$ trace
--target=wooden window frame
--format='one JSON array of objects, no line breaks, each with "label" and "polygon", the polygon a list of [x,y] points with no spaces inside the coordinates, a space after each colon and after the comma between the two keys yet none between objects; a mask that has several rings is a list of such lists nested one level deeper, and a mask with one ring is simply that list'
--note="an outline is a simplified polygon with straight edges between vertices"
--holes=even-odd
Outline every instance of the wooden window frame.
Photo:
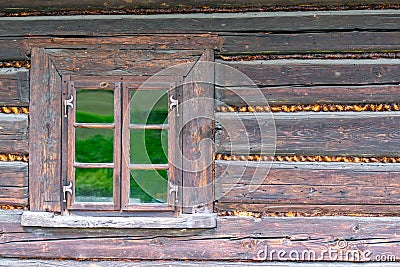
[{"label": "wooden window frame", "polygon": [[[62,101],[67,98],[69,76],[58,69],[54,62],[63,58],[62,53],[54,57],[44,47],[32,47],[31,92],[30,117],[30,160],[29,164],[30,212],[26,213],[29,219],[24,221],[28,226],[30,221],[34,221],[32,214],[38,215],[43,212],[49,212],[59,214],[63,212],[63,196],[61,188],[65,185],[66,178],[62,173],[62,155],[69,152],[65,145],[66,137],[62,134],[64,125],[62,121],[63,111]],[[213,166],[206,166],[202,172],[182,171],[181,176],[182,189],[176,195],[182,202],[175,211],[175,216],[199,213],[212,216],[207,218],[215,218],[213,211],[213,202],[208,201],[214,199],[213,190],[201,190],[193,196],[193,189],[190,196],[185,190],[186,186],[192,188],[204,184],[213,183]],[[194,90],[194,83],[187,79],[194,79],[198,74],[186,73],[181,76],[183,90],[179,100],[186,101],[194,98],[209,97],[214,98],[214,85],[207,86],[206,90]],[[196,111],[204,110],[204,106],[193,106],[187,110],[182,110],[181,118],[185,116],[185,121],[196,121],[191,127],[197,127],[202,134],[202,138],[213,139],[213,121],[209,119],[197,120]],[[198,145],[198,140],[188,134],[189,128],[187,127],[182,129],[182,134],[186,138],[181,138],[179,142],[183,148],[183,155],[196,153]],[[197,61],[213,61],[213,49],[199,50]],[[214,118],[214,105],[206,107],[208,118]],[[207,150],[208,158],[214,157],[214,151],[211,145]],[[207,228],[216,226],[216,221],[211,219],[212,223],[200,226]],[[145,206],[144,209],[132,209],[136,211],[148,211]],[[205,205],[196,205],[199,201]],[[187,227],[191,229],[190,222]],[[191,166],[183,166],[187,169]],[[172,175],[178,178],[179,175]]]},{"label": "wooden window frame", "polygon": [[[134,129],[153,129],[155,125],[137,125],[130,123],[129,111],[124,119],[124,112],[130,108],[129,100],[131,91],[138,90],[140,85],[147,80],[140,76],[127,77],[111,76],[67,76],[68,90],[68,95],[75,100],[77,99],[76,90],[82,89],[114,90],[114,123],[100,124],[80,123],[76,123],[76,108],[71,108],[68,112],[68,119],[64,121],[63,137],[66,137],[63,143],[63,150],[67,152],[68,156],[67,160],[63,160],[63,174],[65,183],[75,185],[74,172],[74,167],[97,167],[112,168],[114,171],[114,203],[102,203],[90,202],[92,203],[73,202],[74,198],[75,192],[67,198],[66,210],[71,211],[75,210],[98,211],[117,211],[126,212],[130,211],[145,212],[160,212],[177,211],[182,206],[182,202],[175,201],[175,194],[168,194],[168,202],[158,204],[144,203],[137,205],[133,204],[129,204],[129,170],[146,170],[167,169],[172,174],[168,178],[168,192],[171,192],[173,185],[179,184],[182,179],[181,175],[176,169],[177,154],[173,148],[177,145],[175,140],[178,138],[175,125],[176,116],[170,114],[169,119],[169,124],[167,128],[169,132],[168,139],[168,158],[169,162],[165,164],[127,164],[123,159],[129,158],[129,143],[130,137],[129,130]],[[114,158],[113,163],[76,163],[74,158],[75,152],[75,127],[80,127],[102,129],[114,129]],[[151,90],[163,90],[167,91],[169,100],[171,96],[181,94],[174,85],[178,83],[178,77],[172,76],[162,76],[157,83],[157,87],[148,88]],[[107,87],[100,88],[100,84],[107,84]],[[168,111],[175,113],[177,109]],[[157,128],[163,129],[166,127]]]}]

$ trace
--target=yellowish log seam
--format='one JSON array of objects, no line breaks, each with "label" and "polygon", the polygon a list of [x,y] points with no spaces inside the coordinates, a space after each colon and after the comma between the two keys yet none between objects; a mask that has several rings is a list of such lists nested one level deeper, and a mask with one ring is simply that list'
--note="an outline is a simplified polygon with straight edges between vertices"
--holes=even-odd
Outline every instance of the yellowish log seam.
[{"label": "yellowish log seam", "polygon": [[253,155],[235,155],[221,154],[217,154],[215,157],[216,160],[235,161],[266,161],[289,162],[335,162],[358,163],[400,163],[400,157],[385,157],[387,156],[379,157],[370,157],[348,156],[323,156],[319,155],[309,156],[296,155],[280,156],[281,155],[275,156]]},{"label": "yellowish log seam", "polygon": [[29,114],[29,108],[27,107],[1,107],[0,109],[0,113],[13,114]]},{"label": "yellowish log seam", "polygon": [[18,154],[14,154],[10,153],[11,154],[0,154],[0,161],[3,162],[16,162],[14,161],[28,162],[29,160],[29,156],[27,155]]},{"label": "yellowish log seam", "polygon": [[395,111],[400,111],[400,105],[397,103],[387,103],[385,104],[314,104],[292,105],[283,105],[271,106],[267,105],[263,106],[220,106],[216,108],[216,112],[358,112],[367,111],[372,112]]}]

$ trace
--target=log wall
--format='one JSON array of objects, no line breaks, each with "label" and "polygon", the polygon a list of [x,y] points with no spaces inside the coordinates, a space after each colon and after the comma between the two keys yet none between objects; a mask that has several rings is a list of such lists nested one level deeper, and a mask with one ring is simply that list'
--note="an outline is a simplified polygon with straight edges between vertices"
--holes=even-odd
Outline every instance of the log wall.
[{"label": "log wall", "polygon": [[[215,210],[220,213],[217,229],[208,230],[130,230],[56,229],[20,227],[20,212],[0,211],[0,257],[64,259],[162,260],[261,261],[256,254],[266,248],[304,251],[313,249],[318,253],[330,248],[338,249],[338,240],[346,240],[350,248],[359,251],[370,249],[373,253],[372,261],[378,261],[377,254],[400,258],[397,238],[399,226],[398,217],[376,218],[380,216],[399,216],[400,192],[399,129],[400,12],[395,10],[363,11],[254,13],[234,14],[177,14],[153,16],[96,16],[88,17],[0,17],[0,62],[30,59],[31,48],[39,43],[26,37],[35,36],[56,58],[58,52],[69,53],[75,60],[62,62],[57,68],[72,75],[76,68],[91,67],[79,72],[88,76],[99,72],[106,75],[114,74],[113,66],[126,62],[137,67],[125,75],[148,71],[147,75],[157,72],[168,64],[163,61],[150,65],[129,58],[129,49],[142,49],[182,63],[204,48],[214,48],[216,61],[243,72],[260,88],[256,92],[253,84],[230,85],[224,78],[230,73],[216,73],[215,98],[225,104],[216,106],[215,153],[230,156],[230,161],[222,158],[215,161],[216,195]],[[29,115],[19,110],[29,106],[29,70],[24,68],[1,68],[0,76],[0,204],[28,208],[28,164],[23,159],[28,156]],[[270,121],[272,115],[276,129],[276,156],[283,158],[280,162],[240,160],[250,149],[253,156],[264,156],[262,148],[268,148],[275,136],[263,135],[259,125]],[[321,161],[289,162],[286,157],[321,157]],[[223,126],[232,128],[243,122],[244,126],[229,137]],[[276,107],[272,114],[263,110],[249,111],[249,107]],[[312,105],[336,105],[333,110],[314,110]],[[309,110],[289,111],[289,105],[312,106]],[[279,218],[261,216],[274,214],[291,216],[305,215],[313,217]],[[106,48],[114,57],[95,52],[98,47]],[[326,217],[322,215],[377,216],[371,217]],[[225,112],[222,108],[226,105],[240,112]],[[365,110],[357,110],[360,105],[376,105]],[[336,106],[355,105],[351,111]],[[174,59],[173,49],[184,50]],[[378,108],[380,104],[391,104],[390,109]],[[332,261],[325,253],[320,260]],[[88,51],[79,50],[83,41]],[[112,46],[115,39],[126,41]],[[351,158],[347,163],[337,158]],[[281,260],[276,255],[267,260]],[[335,157],[336,163],[324,158]],[[245,213],[255,217],[240,217]],[[204,46],[205,40],[213,45]],[[73,49],[66,52],[65,45]],[[258,97],[262,94],[268,102]]]}]

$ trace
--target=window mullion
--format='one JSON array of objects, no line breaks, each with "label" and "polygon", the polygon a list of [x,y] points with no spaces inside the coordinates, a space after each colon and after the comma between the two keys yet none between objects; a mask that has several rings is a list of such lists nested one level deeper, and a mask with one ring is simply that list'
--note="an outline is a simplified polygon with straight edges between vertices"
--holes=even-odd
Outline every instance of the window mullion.
[{"label": "window mullion", "polygon": [[121,180],[122,176],[122,172],[121,165],[123,160],[122,159],[122,105],[121,101],[122,97],[122,82],[116,82],[114,89],[114,126],[115,124],[114,133],[114,184],[113,192],[114,200],[114,204],[115,210],[121,210],[121,187],[122,183]]},{"label": "window mullion", "polygon": [[122,124],[121,135],[122,138],[121,143],[122,146],[121,151],[121,207],[122,210],[127,210],[129,205],[130,183],[129,157],[130,143],[130,134],[129,125],[130,121],[129,102],[129,89],[126,83],[122,83],[121,92],[122,90],[122,116],[121,120]]}]

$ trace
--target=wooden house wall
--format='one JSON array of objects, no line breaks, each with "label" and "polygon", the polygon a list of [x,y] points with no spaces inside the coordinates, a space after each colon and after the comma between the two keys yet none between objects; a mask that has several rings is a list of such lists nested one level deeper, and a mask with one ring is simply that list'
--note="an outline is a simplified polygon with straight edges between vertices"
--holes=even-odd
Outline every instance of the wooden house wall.
[{"label": "wooden house wall", "polygon": [[[67,42],[78,46],[78,37],[100,37],[105,47],[111,38],[139,38],[138,44],[126,43],[122,49],[141,46],[150,49],[169,50],[168,40],[161,40],[159,47],[135,35],[159,35],[180,39],[187,35],[202,35],[213,40],[217,61],[236,68],[251,78],[261,89],[271,106],[328,104],[357,105],[368,103],[393,105],[399,103],[400,61],[400,12],[393,10],[377,11],[350,11],[283,13],[258,13],[207,15],[203,14],[163,15],[152,18],[124,16],[118,19],[108,16],[98,16],[88,20],[81,17],[52,17],[0,18],[0,60],[3,67],[0,72],[0,204],[28,208],[28,172],[29,96],[29,64],[21,61],[30,59],[30,48],[26,40],[27,36],[52,37],[49,46],[57,48],[58,44]],[[279,161],[273,163],[269,176],[255,191],[249,191],[250,179],[256,168],[267,168],[268,164],[228,159],[221,158],[215,161],[215,174],[222,177],[216,187],[217,193],[227,193],[214,204],[219,213],[218,228],[210,230],[92,230],[27,228],[19,225],[20,211],[0,211],[0,257],[83,259],[198,260],[257,260],[257,252],[267,245],[279,249],[314,249],[320,252],[342,239],[354,241],[354,247],[372,246],[374,253],[395,255],[400,259],[398,238],[399,220],[395,217],[378,218],[362,217],[326,217],[322,215],[398,215],[400,211],[399,163],[349,163]],[[385,112],[273,112],[277,130],[276,156],[346,156],[354,158],[399,158],[399,111],[392,108]],[[255,155],[264,136],[256,131],[254,114],[242,113],[237,116],[217,109],[215,116],[222,123],[236,125],[239,117],[254,132],[249,140]],[[217,128],[215,138],[218,155],[227,153],[228,141],[232,142],[233,154],[239,157],[243,154],[242,132],[228,139],[223,131]],[[217,88],[216,98],[233,107],[239,107],[244,104],[228,90]],[[241,90],[252,106],[262,105],[245,86]],[[276,218],[259,216],[275,214],[291,216],[298,214],[312,217]],[[237,174],[244,172],[239,185],[228,191]],[[257,119],[267,118],[267,113],[257,112]],[[229,164],[229,173],[224,171]],[[332,260],[325,256],[322,260]]]}]

